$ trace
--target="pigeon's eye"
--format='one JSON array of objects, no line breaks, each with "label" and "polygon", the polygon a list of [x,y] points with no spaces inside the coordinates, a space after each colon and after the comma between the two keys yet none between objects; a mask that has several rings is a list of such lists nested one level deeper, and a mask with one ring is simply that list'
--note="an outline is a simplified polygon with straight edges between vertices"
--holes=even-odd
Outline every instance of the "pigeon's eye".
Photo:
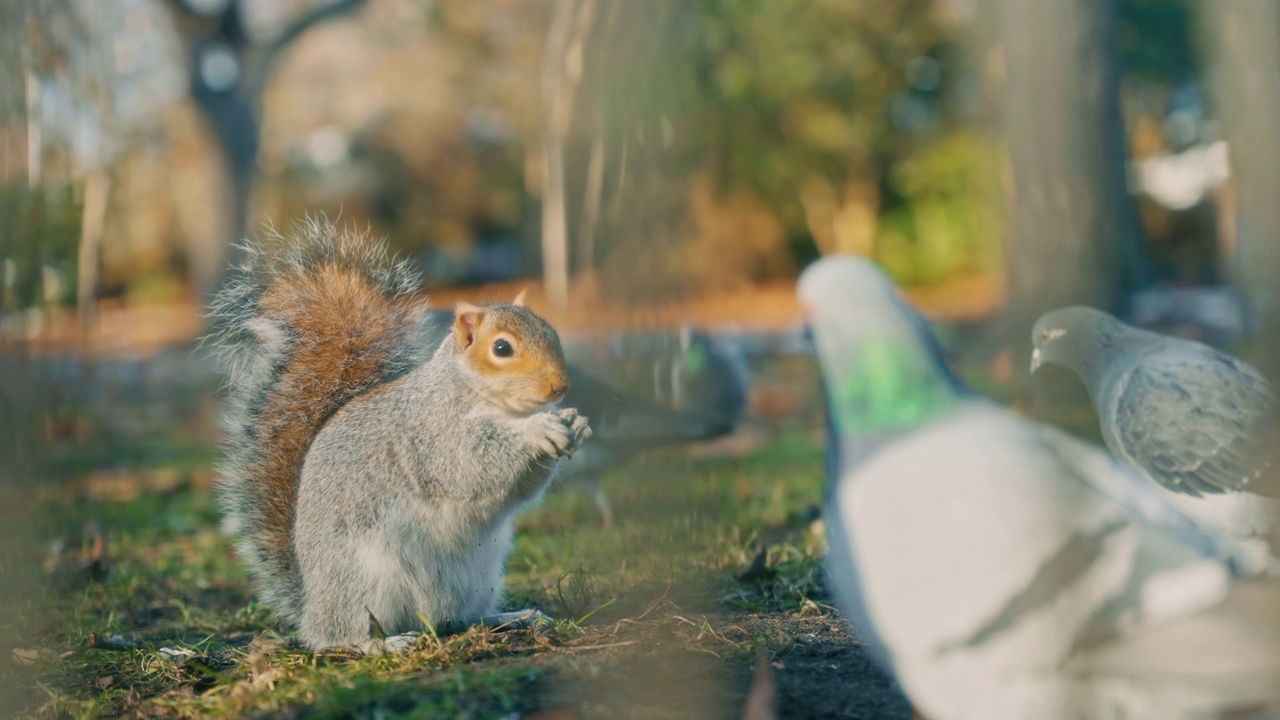
[{"label": "pigeon's eye", "polygon": [[501,358],[511,358],[514,354],[514,349],[509,341],[504,338],[499,338],[493,343],[492,350],[494,356]]}]

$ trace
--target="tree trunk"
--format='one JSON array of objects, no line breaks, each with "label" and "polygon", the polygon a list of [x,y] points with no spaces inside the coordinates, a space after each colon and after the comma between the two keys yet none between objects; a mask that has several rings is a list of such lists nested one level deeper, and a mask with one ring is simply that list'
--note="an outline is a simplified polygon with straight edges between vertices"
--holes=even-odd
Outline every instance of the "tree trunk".
[{"label": "tree trunk", "polygon": [[[1201,29],[1211,58],[1209,88],[1228,140],[1233,202],[1222,211],[1234,213],[1227,224],[1234,228],[1233,251],[1227,259],[1228,273],[1245,298],[1247,323],[1266,348],[1275,348],[1280,338],[1280,308],[1276,278],[1280,264],[1280,134],[1280,4],[1263,0],[1238,0],[1223,3],[1215,0],[1200,2]],[[1271,352],[1258,356],[1274,379],[1280,369]]]},{"label": "tree trunk", "polygon": [[1146,273],[1140,243],[1140,227],[1126,187],[1126,148],[1118,95],[1119,89],[1113,1],[1065,2],[1058,0],[1001,0],[999,7],[1002,44],[1004,127],[1012,167],[1008,193],[1008,266],[1009,300],[1005,340],[1011,343],[1016,387],[1027,389],[1030,351],[1029,331],[1037,317],[1046,310],[1069,304],[1087,304],[1112,312],[1123,311],[1126,293],[1144,282]]},{"label": "tree trunk", "polygon": [[95,314],[98,291],[101,243],[107,214],[110,186],[110,176],[107,170],[99,168],[89,172],[85,184],[78,261],[77,302],[81,328],[88,335],[88,327]]},{"label": "tree trunk", "polygon": [[576,4],[575,0],[557,0],[545,45],[542,73],[542,90],[544,107],[543,150],[544,172],[542,192],[541,233],[542,265],[545,292],[549,301],[556,310],[563,311],[568,305],[568,238],[565,184],[565,144],[571,105],[564,71],[571,24]]},{"label": "tree trunk", "polygon": [[570,250],[568,222],[566,167],[566,145],[572,123],[576,92],[583,76],[584,47],[594,22],[595,0],[557,0],[545,45],[542,73],[542,83],[544,110],[543,146],[545,167],[542,203],[542,253],[544,284],[547,298],[556,309],[563,311],[568,305]]}]

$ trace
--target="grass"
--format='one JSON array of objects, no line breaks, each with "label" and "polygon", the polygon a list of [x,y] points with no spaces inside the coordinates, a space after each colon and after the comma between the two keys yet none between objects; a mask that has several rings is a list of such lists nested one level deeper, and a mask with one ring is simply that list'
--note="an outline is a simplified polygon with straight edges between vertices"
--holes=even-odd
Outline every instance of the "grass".
[{"label": "grass", "polygon": [[[4,618],[21,642],[0,670],[10,682],[26,685],[25,714],[35,717],[425,717],[514,718],[558,710],[565,717],[611,717],[625,708],[645,717],[737,717],[758,649],[771,653],[778,673],[798,678],[782,692],[809,693],[803,683],[816,676],[807,659],[831,665],[831,653],[859,653],[826,602],[821,580],[822,535],[813,518],[822,490],[820,439],[794,429],[760,452],[741,459],[692,460],[682,453],[649,456],[602,480],[617,513],[617,523],[603,528],[592,500],[573,491],[555,492],[522,520],[507,572],[507,607],[539,606],[556,621],[530,630],[500,631],[476,628],[449,637],[424,636],[410,652],[373,658],[295,649],[253,595],[228,539],[219,534],[213,497],[188,483],[162,490],[144,490],[128,501],[50,498],[34,514],[42,538],[69,537],[68,548],[47,573],[44,588]],[[93,544],[92,519],[105,529],[105,571],[95,576],[80,569]],[[740,579],[764,546],[769,560]],[[808,643],[819,636],[834,638],[811,652]]]}]

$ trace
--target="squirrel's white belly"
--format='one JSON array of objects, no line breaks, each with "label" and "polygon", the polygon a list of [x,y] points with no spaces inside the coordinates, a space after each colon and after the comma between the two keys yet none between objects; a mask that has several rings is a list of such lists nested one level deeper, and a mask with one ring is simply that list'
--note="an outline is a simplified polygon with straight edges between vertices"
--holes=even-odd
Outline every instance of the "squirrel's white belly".
[{"label": "squirrel's white belly", "polygon": [[512,542],[513,530],[511,520],[503,520],[485,532],[476,532],[474,527],[455,533],[456,515],[442,508],[421,507],[406,513],[402,521],[394,524],[395,530],[377,538],[365,538],[357,550],[364,576],[383,615],[373,611],[388,633],[422,630],[420,615],[435,624],[446,622],[468,623],[496,611],[502,595],[503,564]]}]

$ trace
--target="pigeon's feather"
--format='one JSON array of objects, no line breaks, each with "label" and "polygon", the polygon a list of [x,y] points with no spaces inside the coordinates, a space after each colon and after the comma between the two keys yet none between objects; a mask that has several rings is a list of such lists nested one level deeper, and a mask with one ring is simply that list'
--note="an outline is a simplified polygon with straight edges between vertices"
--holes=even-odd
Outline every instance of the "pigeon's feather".
[{"label": "pigeon's feather", "polygon": [[1094,491],[1123,507],[1127,515],[1157,527],[1203,554],[1228,564],[1234,571],[1248,575],[1264,572],[1267,568],[1267,561],[1244,551],[1240,547],[1188,516],[1179,505],[1158,493],[1155,488],[1100,449],[1052,426],[1037,423],[1039,438],[1047,449],[1058,457],[1064,470],[1071,473]]},{"label": "pigeon's feather", "polygon": [[[1280,687],[1280,666],[1275,648],[1280,647],[1280,623],[1250,621],[1275,615],[1280,605],[1280,585],[1272,581],[1235,582],[1224,603],[1163,625],[1158,632],[1129,634],[1108,643],[1078,651],[1064,664],[1063,671],[1086,682],[1104,686],[1109,693],[1143,705],[1148,718],[1280,718],[1280,698],[1266,689]],[[1224,708],[1238,710],[1240,714],[1224,714]]]},{"label": "pigeon's feather", "polygon": [[1103,408],[1103,431],[1117,451],[1169,490],[1193,494],[1263,490],[1274,444],[1261,430],[1276,397],[1269,384],[1248,367],[1220,353],[1195,352],[1196,348],[1177,350],[1142,354],[1140,361],[1128,365],[1116,382],[1111,402]]}]

